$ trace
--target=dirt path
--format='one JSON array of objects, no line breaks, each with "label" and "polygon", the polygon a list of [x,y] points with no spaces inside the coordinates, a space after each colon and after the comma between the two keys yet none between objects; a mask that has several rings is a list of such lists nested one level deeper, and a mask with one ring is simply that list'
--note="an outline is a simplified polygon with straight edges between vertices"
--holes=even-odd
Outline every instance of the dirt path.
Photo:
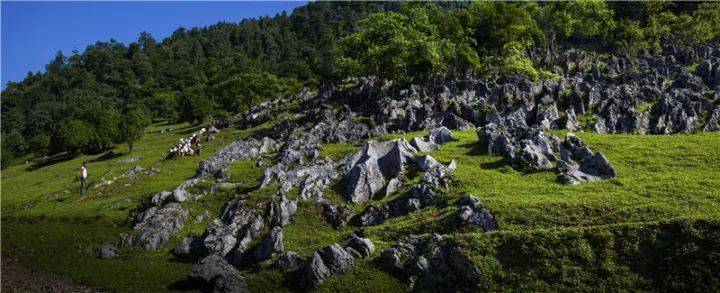
[{"label": "dirt path", "polygon": [[68,278],[59,276],[53,273],[30,268],[21,264],[14,258],[3,256],[1,260],[1,291],[4,292],[93,292],[99,292],[99,290],[80,284]]}]

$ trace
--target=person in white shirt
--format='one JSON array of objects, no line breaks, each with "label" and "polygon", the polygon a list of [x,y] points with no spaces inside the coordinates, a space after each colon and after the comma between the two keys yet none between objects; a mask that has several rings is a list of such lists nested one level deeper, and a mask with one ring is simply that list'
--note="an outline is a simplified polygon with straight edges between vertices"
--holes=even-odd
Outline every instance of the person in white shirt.
[{"label": "person in white shirt", "polygon": [[87,164],[87,162],[83,162],[81,168],[80,167],[81,173],[81,194],[84,194],[86,190],[88,181]]}]

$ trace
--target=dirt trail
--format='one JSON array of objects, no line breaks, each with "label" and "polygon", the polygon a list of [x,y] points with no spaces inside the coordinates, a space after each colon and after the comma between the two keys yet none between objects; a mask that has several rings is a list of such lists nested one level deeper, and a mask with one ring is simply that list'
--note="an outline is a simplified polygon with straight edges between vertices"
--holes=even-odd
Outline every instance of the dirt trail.
[{"label": "dirt trail", "polygon": [[101,291],[81,284],[66,277],[62,277],[50,272],[30,268],[19,263],[17,259],[3,256],[1,260],[1,291],[4,292],[94,292],[99,292]]}]

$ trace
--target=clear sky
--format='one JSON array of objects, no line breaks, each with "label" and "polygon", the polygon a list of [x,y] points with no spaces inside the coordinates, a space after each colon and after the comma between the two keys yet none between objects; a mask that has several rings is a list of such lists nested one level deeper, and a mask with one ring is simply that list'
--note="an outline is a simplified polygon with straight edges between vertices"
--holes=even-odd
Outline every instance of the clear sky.
[{"label": "clear sky", "polygon": [[44,71],[44,67],[60,49],[67,57],[75,49],[82,52],[86,46],[101,41],[116,40],[126,44],[136,40],[142,31],[147,31],[159,41],[168,36],[179,27],[189,28],[216,24],[220,21],[231,22],[238,22],[242,19],[267,15],[272,16],[284,10],[290,14],[295,7],[304,5],[308,1],[280,2],[12,2],[2,1],[1,42],[1,77],[3,90],[8,81],[21,81],[29,71]]}]

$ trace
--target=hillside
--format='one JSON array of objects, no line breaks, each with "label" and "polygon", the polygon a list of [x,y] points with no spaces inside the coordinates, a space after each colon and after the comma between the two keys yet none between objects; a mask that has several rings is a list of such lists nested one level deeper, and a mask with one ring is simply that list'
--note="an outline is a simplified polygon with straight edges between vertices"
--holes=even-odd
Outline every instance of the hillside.
[{"label": "hillside", "polygon": [[[230,39],[236,43],[197,54],[195,69],[175,69],[199,78],[188,80],[172,71],[153,70],[155,80],[126,92],[121,83],[99,89],[138,94],[113,100],[119,104],[57,115],[42,123],[16,124],[12,154],[28,160],[2,169],[2,254],[23,265],[44,270],[100,290],[141,292],[172,291],[238,292],[567,291],[718,291],[720,284],[720,36],[712,27],[720,23],[720,7],[713,3],[630,4],[580,1],[549,3],[480,2],[454,5],[313,3],[286,15],[177,33],[156,48],[174,54],[190,38],[217,37],[200,48]],[[250,55],[259,71],[212,66],[231,47],[243,47],[242,54],[253,52],[245,35],[278,29],[293,31],[287,44],[306,44],[314,51],[291,61],[313,66],[307,75],[283,73],[282,68],[306,68],[282,63],[282,56]],[[76,95],[35,94],[53,89],[52,83],[63,74],[52,72],[10,87],[3,94],[3,119],[15,123],[27,113],[46,115],[30,103],[40,95],[67,107]],[[303,25],[315,21],[337,25],[332,38],[319,40]],[[322,45],[334,45],[330,75],[314,56]],[[47,144],[30,153],[23,138],[39,131]],[[87,160],[91,187],[81,194],[78,168]],[[89,70],[82,64],[61,66],[65,72]],[[354,13],[344,17],[330,17],[334,10]],[[176,60],[179,65],[193,58],[184,55]],[[255,66],[243,58],[234,65]]]},{"label": "hillside", "polygon": [[[369,287],[403,292],[408,286],[400,276],[390,273],[379,261],[379,252],[401,237],[430,232],[446,234],[478,256],[473,258],[494,274],[488,275],[483,288],[566,288],[599,287],[650,288],[672,286],[653,276],[654,270],[632,261],[634,257],[657,253],[642,245],[662,245],[670,253],[682,253],[666,246],[685,245],[698,241],[692,253],[710,254],[718,243],[707,233],[718,229],[720,178],[717,171],[719,153],[706,146],[720,145],[719,133],[668,136],[618,135],[578,133],[594,149],[604,152],[618,171],[618,179],[572,186],[555,183],[553,172],[522,174],[497,162],[499,157],[477,154],[475,131],[453,132],[457,140],[443,145],[441,150],[432,153],[441,163],[457,160],[458,188],[448,195],[446,206],[429,208],[364,229],[377,248],[369,260],[360,262],[349,272],[331,278],[317,289],[351,291]],[[114,290],[153,291],[162,288],[182,288],[193,261],[173,256],[171,250],[185,235],[199,235],[236,192],[256,189],[264,170],[252,161],[234,163],[230,169],[230,182],[242,182],[231,192],[213,193],[187,206],[193,219],[207,209],[213,215],[199,222],[191,220],[161,249],[150,251],[135,247],[122,247],[114,259],[96,259],[96,250],[106,241],[114,242],[120,232],[129,231],[128,213],[155,193],[170,189],[194,174],[194,165],[224,144],[260,129],[222,132],[202,156],[162,162],[157,159],[168,144],[190,129],[185,126],[171,126],[177,131],[161,134],[156,131],[169,126],[153,126],[131,154],[103,161],[93,161],[94,156],[82,157],[28,171],[29,165],[14,166],[3,172],[3,252],[18,256],[24,263],[66,275],[90,284]],[[336,229],[322,217],[320,204],[301,200],[290,224],[283,229],[285,250],[307,257],[316,249],[346,239],[354,229],[350,227]],[[443,224],[456,218],[457,206],[451,204],[465,192],[475,195],[492,210],[498,225],[498,231],[485,233],[475,228],[459,228]],[[81,197],[72,179],[81,160],[90,160],[90,170],[107,178],[120,175],[134,165],[159,168],[159,173],[134,180],[122,179],[102,191],[94,190]],[[251,290],[290,290],[280,273],[270,267],[270,260],[243,272]],[[357,149],[360,144],[324,144],[322,154],[338,158]],[[685,271],[667,254],[658,264],[682,280]],[[249,192],[247,200],[262,201],[270,197],[267,191],[258,190]],[[368,204],[378,204],[390,198],[352,206],[352,210],[360,211]],[[608,243],[631,245],[621,251],[607,248]],[[686,243],[673,243],[675,236],[687,233]],[[661,243],[651,244],[638,235],[651,235]],[[120,161],[137,156],[139,160],[129,163]],[[419,132],[402,135],[407,138],[425,133]],[[327,190],[328,198],[334,198],[332,190]],[[562,260],[563,266],[555,267]]]}]

